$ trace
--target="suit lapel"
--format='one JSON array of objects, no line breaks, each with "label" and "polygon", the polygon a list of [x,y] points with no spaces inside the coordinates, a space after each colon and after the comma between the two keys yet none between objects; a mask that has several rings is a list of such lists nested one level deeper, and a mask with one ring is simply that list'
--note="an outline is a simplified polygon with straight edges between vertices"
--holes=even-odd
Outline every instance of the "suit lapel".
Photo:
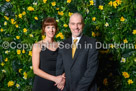
[{"label": "suit lapel", "polygon": [[[72,68],[74,64],[75,63],[77,58],[84,48],[84,41],[85,43],[84,39],[85,41],[84,36],[83,34],[82,36],[78,44],[79,44],[79,45],[76,50],[74,57],[72,60],[71,67]],[[71,58],[72,56],[72,48],[71,50]],[[71,41],[72,41],[72,40],[71,39]]]}]

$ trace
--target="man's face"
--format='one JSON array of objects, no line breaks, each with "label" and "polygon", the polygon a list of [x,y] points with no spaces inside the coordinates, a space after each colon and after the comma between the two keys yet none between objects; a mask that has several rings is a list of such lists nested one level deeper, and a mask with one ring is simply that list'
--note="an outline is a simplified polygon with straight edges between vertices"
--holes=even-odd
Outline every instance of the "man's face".
[{"label": "man's face", "polygon": [[69,22],[69,26],[72,33],[72,36],[76,38],[77,37],[81,35],[83,29],[83,25],[82,20],[80,16],[75,15],[71,17]]}]

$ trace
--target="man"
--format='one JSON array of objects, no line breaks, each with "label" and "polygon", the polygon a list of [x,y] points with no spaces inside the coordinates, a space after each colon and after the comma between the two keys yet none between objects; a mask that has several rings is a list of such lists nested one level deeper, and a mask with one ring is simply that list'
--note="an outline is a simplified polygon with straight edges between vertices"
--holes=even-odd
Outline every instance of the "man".
[{"label": "man", "polygon": [[[98,57],[98,52],[96,49],[96,40],[92,38],[90,38],[86,36],[82,33],[84,25],[82,15],[78,13],[75,13],[70,17],[69,21],[69,25],[72,35],[72,37],[68,39],[63,42],[63,46],[62,44],[60,44],[60,48],[57,60],[56,69],[56,75],[60,75],[64,73],[65,73],[66,81],[64,89],[64,91],[97,91],[97,87],[94,79],[97,71],[98,65],[98,60],[97,55]],[[72,47],[68,48],[68,47],[65,48],[64,46],[69,44],[73,46]],[[86,44],[91,44],[92,46],[91,48],[87,48]],[[74,46],[75,44],[76,46],[75,48]]]}]

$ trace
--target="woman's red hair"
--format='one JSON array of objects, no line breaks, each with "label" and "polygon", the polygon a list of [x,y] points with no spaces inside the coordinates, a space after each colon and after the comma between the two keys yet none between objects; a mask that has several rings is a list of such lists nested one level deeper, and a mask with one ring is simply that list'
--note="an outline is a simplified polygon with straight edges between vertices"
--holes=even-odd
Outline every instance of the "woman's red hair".
[{"label": "woman's red hair", "polygon": [[46,34],[45,33],[45,27],[48,26],[55,26],[56,30],[58,30],[58,28],[57,23],[55,19],[51,17],[47,17],[49,18],[44,19],[42,23],[42,35]]}]

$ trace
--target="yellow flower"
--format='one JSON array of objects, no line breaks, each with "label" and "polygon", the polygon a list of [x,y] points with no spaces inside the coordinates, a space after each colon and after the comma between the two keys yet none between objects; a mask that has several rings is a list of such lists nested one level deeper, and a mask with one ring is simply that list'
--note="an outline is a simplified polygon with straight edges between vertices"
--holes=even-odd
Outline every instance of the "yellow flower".
[{"label": "yellow flower", "polygon": [[128,84],[133,84],[133,83],[132,79],[129,79],[128,82]]},{"label": "yellow flower", "polygon": [[118,6],[116,1],[114,1],[113,4],[114,8],[118,8],[116,7]]},{"label": "yellow flower", "polygon": [[4,66],[5,65],[4,62],[1,62],[1,66]]},{"label": "yellow flower", "polygon": [[23,48],[22,53],[25,53],[25,50]]},{"label": "yellow flower", "polygon": [[114,48],[115,47],[112,43],[110,46],[110,48]]},{"label": "yellow flower", "polygon": [[31,67],[30,65],[30,69],[33,69],[32,65]]},{"label": "yellow flower", "polygon": [[86,9],[87,15],[89,13],[89,9]]},{"label": "yellow flower", "polygon": [[16,28],[20,27],[17,25],[19,24],[14,25],[16,26]]},{"label": "yellow flower", "polygon": [[20,85],[18,84],[15,85],[17,86],[15,87],[20,88]]},{"label": "yellow flower", "polygon": [[5,54],[8,54],[9,52],[10,51],[5,51]]},{"label": "yellow flower", "polygon": [[103,81],[103,83],[106,87],[108,84],[108,79],[106,77]]},{"label": "yellow flower", "polygon": [[29,55],[32,56],[32,51],[29,51]]},{"label": "yellow flower", "polygon": [[14,84],[14,82],[13,81],[9,81],[8,83],[8,87],[12,87]]},{"label": "yellow flower", "polygon": [[111,1],[108,3],[111,7],[113,4],[113,2]]},{"label": "yellow flower", "polygon": [[7,20],[9,20],[9,17],[5,16],[3,17]]},{"label": "yellow flower", "polygon": [[20,74],[22,70],[22,69],[17,70],[19,71]]},{"label": "yellow flower", "polygon": [[96,26],[96,30],[100,29],[99,28],[99,26]]},{"label": "yellow flower", "polygon": [[6,70],[3,69],[2,72],[5,73],[6,73]]},{"label": "yellow flower", "polygon": [[136,50],[136,46],[135,44],[135,48]]},{"label": "yellow flower", "polygon": [[3,28],[1,28],[0,31],[3,32]]},{"label": "yellow flower", "polygon": [[22,78],[27,79],[27,73],[25,72],[23,73],[24,77]]},{"label": "yellow flower", "polygon": [[43,3],[46,3],[47,1],[48,0],[43,0]]},{"label": "yellow flower", "polygon": [[10,2],[10,0],[6,0],[6,2]]},{"label": "yellow flower", "polygon": [[97,35],[93,32],[92,31],[92,36],[95,37]]},{"label": "yellow flower", "polygon": [[11,22],[14,22],[16,20],[12,19],[11,18]]},{"label": "yellow flower", "polygon": [[129,78],[131,76],[126,72],[122,72],[122,74],[124,77],[125,78]]},{"label": "yellow flower", "polygon": [[62,25],[65,27],[68,27],[68,25],[66,24]]},{"label": "yellow flower", "polygon": [[67,3],[71,3],[71,0],[67,0]]},{"label": "yellow flower", "polygon": [[96,17],[94,17],[93,16],[92,21],[95,21],[96,19]]},{"label": "yellow flower", "polygon": [[30,6],[26,9],[29,11],[34,11],[34,8],[31,6]]},{"label": "yellow flower", "polygon": [[29,34],[30,37],[33,37],[33,34]]},{"label": "yellow flower", "polygon": [[128,43],[128,40],[126,39],[123,40],[124,43]]},{"label": "yellow flower", "polygon": [[23,10],[22,15],[26,15],[26,12],[24,11]]},{"label": "yellow flower", "polygon": [[103,10],[103,5],[99,5],[99,9],[102,10]]},{"label": "yellow flower", "polygon": [[20,39],[20,36],[16,36],[16,39]]},{"label": "yellow flower", "polygon": [[6,58],[5,61],[6,63],[8,60],[8,58]]},{"label": "yellow flower", "polygon": [[17,54],[21,54],[21,50],[17,50]]},{"label": "yellow flower", "polygon": [[56,37],[56,38],[61,37],[59,38],[64,39],[64,36],[61,32],[57,34]]},{"label": "yellow flower", "polygon": [[56,10],[59,10],[59,8],[56,8]]},{"label": "yellow flower", "polygon": [[64,16],[62,15],[64,15],[63,11],[58,11],[58,15]]},{"label": "yellow flower", "polygon": [[134,59],[134,62],[136,62],[136,56]]},{"label": "yellow flower", "polygon": [[25,27],[23,30],[24,33],[28,31],[27,30]]},{"label": "yellow flower", "polygon": [[105,25],[107,27],[110,25],[106,22]]},{"label": "yellow flower", "polygon": [[120,0],[116,0],[117,4],[120,5],[122,1]]},{"label": "yellow flower", "polygon": [[120,21],[124,22],[122,21],[125,21],[125,19],[126,18],[122,17],[121,16]]},{"label": "yellow flower", "polygon": [[125,63],[126,61],[126,59],[122,57],[121,62]]},{"label": "yellow flower", "polygon": [[16,21],[13,19],[11,19],[11,24],[16,24]]},{"label": "yellow flower", "polygon": [[21,18],[22,18],[22,14],[19,14],[18,17]]},{"label": "yellow flower", "polygon": [[57,22],[59,22],[58,18],[56,21]]},{"label": "yellow flower", "polygon": [[70,16],[74,13],[69,12],[69,16]]},{"label": "yellow flower", "polygon": [[51,2],[52,6],[56,6],[56,2],[52,2],[52,4]]},{"label": "yellow flower", "polygon": [[4,25],[7,25],[7,22],[5,20]]},{"label": "yellow flower", "polygon": [[94,1],[92,0],[90,0],[90,5],[94,5]]},{"label": "yellow flower", "polygon": [[133,34],[136,34],[136,30],[133,30]]},{"label": "yellow flower", "polygon": [[42,39],[45,39],[47,37],[44,35],[42,35]]},{"label": "yellow flower", "polygon": [[33,2],[33,5],[37,5],[37,2]]},{"label": "yellow flower", "polygon": [[38,20],[38,17],[34,17],[35,20]]}]

